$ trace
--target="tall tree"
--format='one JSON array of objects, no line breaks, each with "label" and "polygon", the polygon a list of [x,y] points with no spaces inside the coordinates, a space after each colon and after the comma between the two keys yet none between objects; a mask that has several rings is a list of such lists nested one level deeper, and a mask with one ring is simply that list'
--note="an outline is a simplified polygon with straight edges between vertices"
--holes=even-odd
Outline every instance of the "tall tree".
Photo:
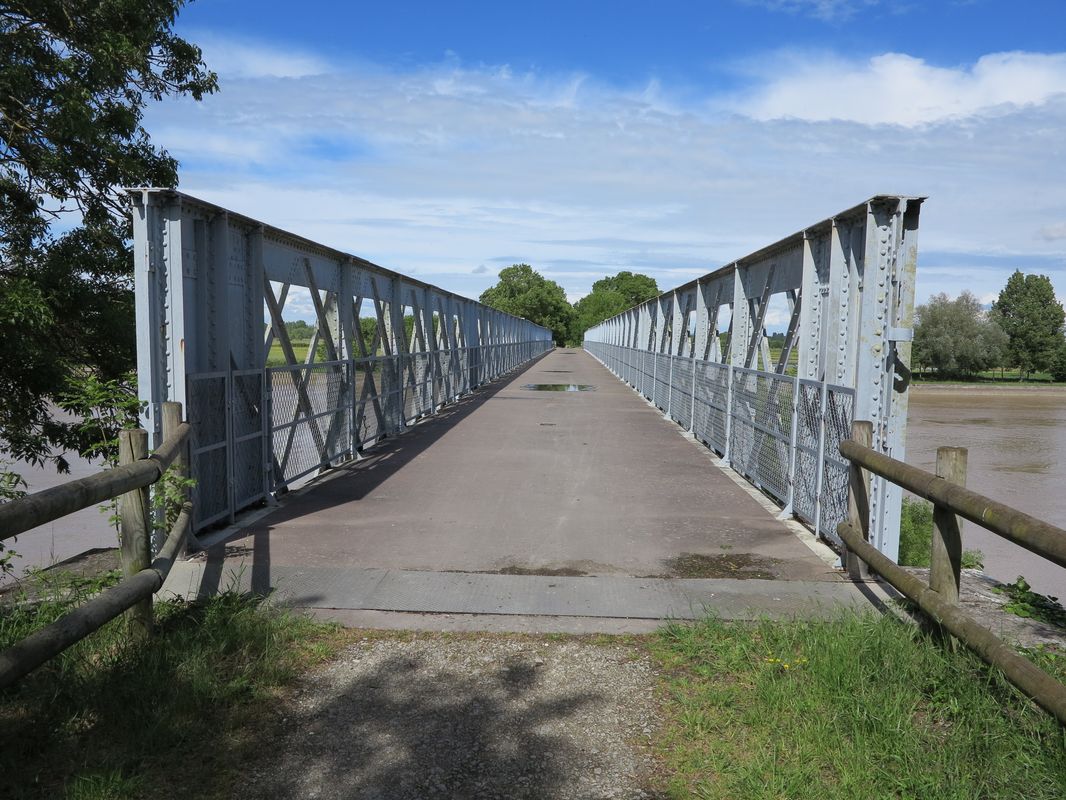
[{"label": "tall tree", "polygon": [[568,341],[573,312],[562,287],[553,281],[547,280],[528,264],[516,264],[501,270],[497,284],[484,291],[480,297],[481,302],[496,309],[524,318],[550,329],[557,344],[563,344]]},{"label": "tall tree", "polygon": [[586,330],[604,320],[636,305],[658,296],[659,291],[655,280],[643,274],[622,271],[614,276],[609,276],[595,282],[590,293],[575,304],[575,319],[572,331],[573,344],[580,344]]},{"label": "tall tree", "polygon": [[934,369],[939,374],[947,377],[968,376],[1003,365],[1007,356],[1008,337],[995,320],[985,313],[976,297],[967,290],[953,300],[943,293],[935,295],[926,303],[917,308],[914,335],[914,360],[920,365]]},{"label": "tall tree", "polygon": [[216,89],[216,78],[202,63],[200,50],[171,31],[182,0],[5,0],[0,3],[0,218],[0,453],[40,463],[49,459],[65,466],[56,450],[82,449],[81,425],[56,422],[48,407],[54,403],[85,412],[86,380],[118,381],[134,364],[134,333],[128,213],[117,189],[137,185],[173,186],[177,184],[176,161],[152,144],[141,122],[145,105],[169,95],[189,95],[197,99]]},{"label": "tall tree", "polygon": [[1022,376],[1027,377],[1034,371],[1049,369],[1059,351],[1066,314],[1057,299],[1050,278],[1044,275],[1024,274],[1017,269],[1010,277],[993,306],[992,314],[1009,338],[1009,356],[1012,363],[1019,368]]}]

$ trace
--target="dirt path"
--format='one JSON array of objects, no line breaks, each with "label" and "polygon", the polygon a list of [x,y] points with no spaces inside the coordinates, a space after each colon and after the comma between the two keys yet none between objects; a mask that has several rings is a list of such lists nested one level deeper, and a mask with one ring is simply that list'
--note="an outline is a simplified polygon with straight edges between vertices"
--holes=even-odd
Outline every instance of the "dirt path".
[{"label": "dirt path", "polygon": [[615,641],[511,637],[466,637],[418,635],[404,638],[366,638],[356,644],[328,668],[302,681],[292,700],[279,709],[278,740],[262,742],[263,760],[247,768],[241,798],[298,798],[392,800],[438,797],[461,798],[651,798],[650,778],[654,765],[649,749],[656,725],[656,681],[651,662],[640,648]]}]

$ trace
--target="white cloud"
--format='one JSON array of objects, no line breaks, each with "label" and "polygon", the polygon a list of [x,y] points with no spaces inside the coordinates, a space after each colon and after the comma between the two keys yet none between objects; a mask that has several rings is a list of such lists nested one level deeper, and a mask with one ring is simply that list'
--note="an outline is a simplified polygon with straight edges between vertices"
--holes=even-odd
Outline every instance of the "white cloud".
[{"label": "white cloud", "polygon": [[[498,269],[522,260],[553,276],[573,298],[583,295],[599,277],[625,268],[647,273],[668,289],[880,192],[931,196],[922,213],[919,300],[939,291],[996,292],[1015,265],[1025,269],[1038,256],[1041,270],[1066,287],[1066,262],[1054,245],[1066,215],[1066,161],[1048,155],[1061,152],[1061,132],[1066,129],[1066,96],[1047,95],[1044,100],[924,126],[870,125],[824,118],[811,121],[717,113],[728,98],[679,99],[669,86],[651,82],[633,89],[608,86],[587,75],[548,75],[496,66],[468,68],[453,62],[409,70],[333,67],[328,75],[237,80],[203,103],[170,102],[152,109],[147,123],[156,141],[182,160],[182,189],[220,204],[474,297],[494,281]],[[994,267],[925,267],[934,253],[959,256],[939,263],[966,264],[969,254],[1000,256]],[[760,99],[780,84],[777,77],[766,77],[753,92]]]},{"label": "white cloud", "polygon": [[329,72],[328,62],[314,55],[283,46],[247,41],[220,38],[209,33],[198,33],[191,37],[202,49],[205,63],[219,75],[224,88],[226,78],[297,78]]},{"label": "white cloud", "polygon": [[1060,222],[1044,226],[1040,229],[1039,234],[1044,240],[1051,241],[1066,239],[1066,222]]},{"label": "white cloud", "polygon": [[880,0],[741,0],[747,5],[760,6],[772,11],[782,11],[790,13],[802,13],[827,21],[833,21],[847,19],[853,16],[860,9],[877,5]]},{"label": "white cloud", "polygon": [[785,54],[761,63],[756,69],[761,83],[751,94],[734,100],[736,110],[760,120],[791,119],[814,121],[842,120],[871,125],[884,124],[914,126],[966,118],[985,113],[1011,111],[1021,107],[1041,105],[1066,92],[1066,54],[1008,52],[985,55],[972,65],[956,67],[939,67],[903,53],[885,53],[861,62],[801,54]]}]

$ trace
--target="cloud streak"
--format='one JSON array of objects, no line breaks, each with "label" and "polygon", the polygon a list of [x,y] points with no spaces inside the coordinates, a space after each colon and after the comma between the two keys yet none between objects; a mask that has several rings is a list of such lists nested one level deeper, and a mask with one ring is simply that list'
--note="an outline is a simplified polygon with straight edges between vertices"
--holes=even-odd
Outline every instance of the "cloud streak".
[{"label": "cloud streak", "polygon": [[759,120],[790,119],[810,121],[847,121],[870,125],[895,125],[913,127],[995,113],[1004,114],[1029,106],[1040,106],[1066,92],[1066,54],[1047,54],[1008,52],[983,56],[974,65],[950,68],[934,66],[921,59],[898,53],[881,54],[862,62],[851,62],[829,57],[815,58],[804,55],[782,55],[759,68],[765,82],[748,97],[738,98],[735,106],[738,111]]},{"label": "cloud streak", "polygon": [[843,21],[850,18],[862,9],[878,5],[880,0],[741,0],[745,5],[762,7],[772,11],[808,15],[827,22]]},{"label": "cloud streak", "polygon": [[[746,100],[725,92],[687,99],[670,85],[612,86],[587,75],[518,72],[503,65],[466,67],[454,61],[404,70],[367,65],[318,65],[323,71],[291,78],[263,75],[232,81],[203,103],[171,101],[153,109],[148,123],[156,141],[181,159],[183,190],[400,270],[414,270],[451,289],[475,296],[495,280],[488,270],[502,257],[549,268],[570,295],[581,296],[602,275],[637,267],[668,289],[878,193],[931,196],[922,216],[922,263],[948,260],[963,276],[931,272],[919,282],[919,294],[998,291],[998,270],[967,269],[992,256],[1022,267],[1038,262],[1051,272],[1062,269],[1062,220],[1066,218],[1066,160],[1062,159],[1061,131],[1066,129],[1066,96],[1056,92],[1063,56],[1013,55],[949,72],[931,94],[950,91],[955,80],[967,91],[951,113],[931,121],[887,125],[864,104],[870,81],[889,80],[868,62],[855,63],[810,56],[785,77],[760,77]],[[792,85],[812,93],[829,62],[842,63],[835,98],[797,118],[765,104]],[[1006,86],[1017,68],[1046,76],[1031,86]],[[851,119],[833,118],[851,99]],[[920,78],[928,65],[904,65]]]}]

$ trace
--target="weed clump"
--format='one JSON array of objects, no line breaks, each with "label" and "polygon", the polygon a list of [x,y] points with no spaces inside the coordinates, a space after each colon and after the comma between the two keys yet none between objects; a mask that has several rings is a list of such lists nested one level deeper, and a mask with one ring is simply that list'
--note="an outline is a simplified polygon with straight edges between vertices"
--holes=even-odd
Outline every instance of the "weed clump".
[{"label": "weed clump", "polygon": [[[307,667],[330,656],[345,641],[339,628],[261,605],[261,598],[227,592],[200,602],[156,602],[156,632],[148,639],[131,638],[125,618],[119,617],[0,694],[0,798],[139,798],[149,785],[162,797],[203,796],[203,787],[212,785],[217,797],[226,797],[239,763],[255,749],[255,730],[267,718],[280,689]],[[92,579],[49,572],[31,576],[23,592],[0,605],[0,648],[5,648],[55,620],[94,593],[119,580],[116,572]],[[178,762],[198,763],[197,770],[174,769]]]},{"label": "weed clump", "polygon": [[[933,505],[925,500],[913,498],[904,498],[902,502],[898,564],[902,566],[930,567],[933,529]],[[962,555],[962,568],[983,569],[985,556],[979,549],[965,550]]]}]

